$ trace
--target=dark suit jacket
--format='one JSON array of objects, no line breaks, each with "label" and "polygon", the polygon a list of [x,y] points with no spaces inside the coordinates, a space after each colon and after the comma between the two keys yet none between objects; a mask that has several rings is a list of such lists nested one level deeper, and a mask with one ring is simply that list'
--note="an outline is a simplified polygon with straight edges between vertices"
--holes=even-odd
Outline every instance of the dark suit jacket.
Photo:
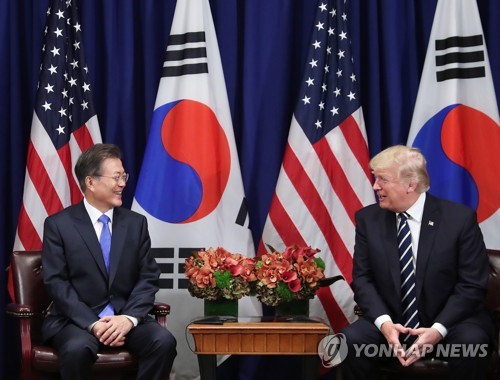
[{"label": "dark suit jacket", "polygon": [[[476,213],[463,205],[443,200],[427,194],[423,215],[417,256],[416,275],[417,298],[421,327],[429,327],[435,322],[439,322],[448,329],[458,322],[473,316],[482,314],[482,302],[486,293],[489,271],[489,264],[481,231],[478,225]],[[401,323],[400,271],[396,232],[396,214],[380,208],[378,204],[373,204],[360,210],[356,215],[356,234],[354,254],[353,281],[354,298],[366,317],[373,321],[382,314],[389,314],[395,323]]]},{"label": "dark suit jacket", "polygon": [[117,314],[124,314],[138,318],[139,322],[146,317],[154,303],[155,295],[158,290],[159,267],[150,253],[150,240],[146,218],[138,213],[122,208],[114,208],[109,276],[106,270],[99,241],[83,202],[79,202],[46,219],[44,227],[43,250],[42,259],[44,283],[53,302],[42,328],[43,339],[48,339],[58,332],[69,321],[84,329],[99,319],[98,314],[110,301]]}]

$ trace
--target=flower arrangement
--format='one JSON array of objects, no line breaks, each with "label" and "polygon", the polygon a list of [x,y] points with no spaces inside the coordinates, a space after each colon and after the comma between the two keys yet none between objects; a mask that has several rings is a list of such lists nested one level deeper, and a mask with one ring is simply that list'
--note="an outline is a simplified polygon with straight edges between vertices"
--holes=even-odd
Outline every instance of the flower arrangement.
[{"label": "flower arrangement", "polygon": [[321,250],[308,247],[302,247],[295,245],[287,247],[283,252],[279,252],[267,244],[271,251],[256,259],[255,270],[257,281],[255,285],[258,299],[263,303],[270,306],[274,306],[290,301],[314,298],[315,293],[319,286],[319,280],[325,277],[324,275],[325,263],[321,258],[313,256]]},{"label": "flower arrangement", "polygon": [[236,300],[250,293],[252,282],[256,281],[254,270],[255,263],[254,259],[246,257],[240,254],[233,254],[221,247],[215,249],[211,247],[207,251],[203,250],[196,252],[189,258],[185,262],[185,274],[189,281],[188,289],[191,295],[198,298],[202,298],[208,301],[225,300]]}]

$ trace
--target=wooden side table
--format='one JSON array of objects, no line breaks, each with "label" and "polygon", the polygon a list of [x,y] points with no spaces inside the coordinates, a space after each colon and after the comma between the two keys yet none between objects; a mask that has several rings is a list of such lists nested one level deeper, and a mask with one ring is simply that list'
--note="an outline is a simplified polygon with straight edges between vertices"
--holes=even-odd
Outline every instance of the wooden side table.
[{"label": "wooden side table", "polygon": [[302,380],[313,380],[317,379],[319,360],[317,349],[319,341],[328,334],[329,328],[325,323],[314,320],[291,321],[287,322],[271,321],[258,317],[239,318],[238,322],[225,322],[220,324],[202,323],[195,321],[188,326],[188,331],[192,334],[195,344],[195,352],[198,358],[201,380],[216,380],[216,355],[298,355],[302,356]]}]

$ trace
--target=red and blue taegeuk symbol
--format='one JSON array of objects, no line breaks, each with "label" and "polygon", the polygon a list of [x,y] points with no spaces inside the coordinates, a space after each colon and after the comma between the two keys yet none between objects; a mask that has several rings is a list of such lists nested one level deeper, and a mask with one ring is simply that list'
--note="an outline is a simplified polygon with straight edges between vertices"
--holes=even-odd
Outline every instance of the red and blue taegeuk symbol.
[{"label": "red and blue taegeuk symbol", "polygon": [[149,139],[135,196],[137,201],[148,213],[161,220],[172,223],[189,223],[203,218],[212,212],[218,205],[228,182],[231,163],[230,151],[226,135],[213,111],[205,104],[190,100],[180,100],[160,106],[154,111]]},{"label": "red and blue taegeuk symbol", "polygon": [[413,146],[419,147],[427,159],[429,173],[431,180],[431,193],[438,196],[466,204],[477,211],[479,223],[486,220],[500,208],[500,193],[497,189],[499,181],[500,133],[500,126],[487,115],[476,109],[460,104],[455,104],[444,108],[435,115],[421,128],[416,137]]}]

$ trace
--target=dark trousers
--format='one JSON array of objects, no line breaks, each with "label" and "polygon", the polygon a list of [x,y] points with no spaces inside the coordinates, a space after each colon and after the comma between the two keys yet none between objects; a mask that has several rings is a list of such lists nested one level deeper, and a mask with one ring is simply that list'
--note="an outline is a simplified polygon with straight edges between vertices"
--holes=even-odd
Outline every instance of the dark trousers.
[{"label": "dark trousers", "polygon": [[[131,330],[126,337],[124,348],[137,356],[139,362],[137,380],[164,380],[168,379],[176,353],[176,341],[172,334],[152,319],[147,319]],[[69,380],[91,379],[91,368],[97,357],[97,353],[101,345],[96,337],[87,331],[69,323],[57,334],[52,338],[51,343],[57,352],[60,363],[61,378]]]},{"label": "dark trousers", "polygon": [[[492,341],[493,325],[489,319],[482,319],[470,318],[450,328],[445,338],[433,350],[427,357],[434,357],[448,362],[450,370],[449,379],[482,380],[486,378],[487,368],[492,347]],[[398,360],[395,356],[387,355],[378,355],[376,350],[380,351],[380,347],[387,344],[383,335],[372,322],[364,318],[360,319],[341,331],[345,335],[348,348],[347,358],[342,362],[341,367],[345,380],[354,380],[377,379],[381,377],[378,368],[382,364],[391,362],[400,365]],[[460,350],[464,347],[477,350],[474,355],[470,350],[467,354]],[[391,350],[385,349],[384,354]]]}]

